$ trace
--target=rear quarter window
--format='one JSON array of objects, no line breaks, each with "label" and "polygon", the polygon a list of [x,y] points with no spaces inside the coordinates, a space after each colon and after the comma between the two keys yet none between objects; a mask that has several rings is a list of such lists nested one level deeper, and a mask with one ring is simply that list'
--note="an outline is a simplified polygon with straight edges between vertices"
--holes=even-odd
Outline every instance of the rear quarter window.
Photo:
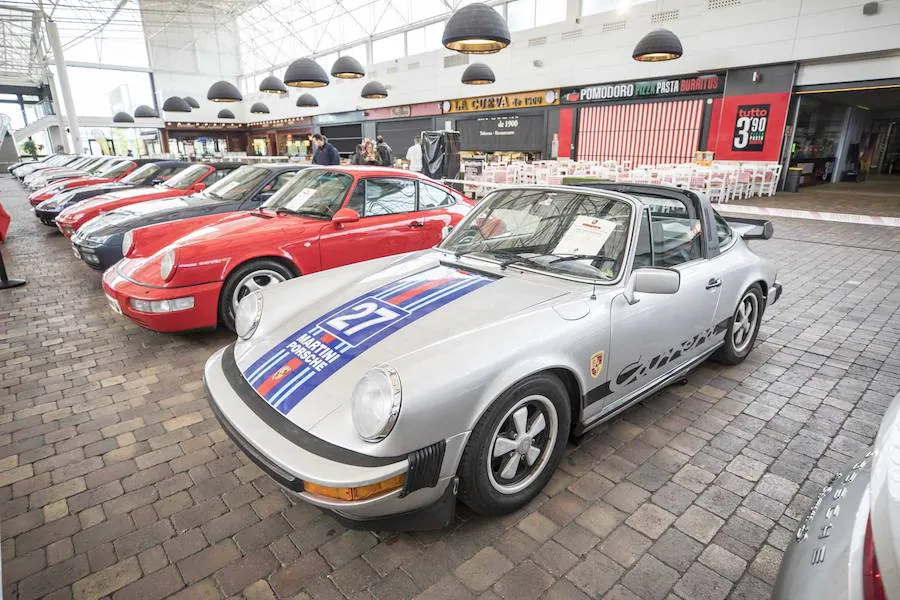
[{"label": "rear quarter window", "polygon": [[715,213],[715,224],[718,243],[719,250],[727,249],[731,245],[734,240],[734,235],[724,218],[717,213]]}]

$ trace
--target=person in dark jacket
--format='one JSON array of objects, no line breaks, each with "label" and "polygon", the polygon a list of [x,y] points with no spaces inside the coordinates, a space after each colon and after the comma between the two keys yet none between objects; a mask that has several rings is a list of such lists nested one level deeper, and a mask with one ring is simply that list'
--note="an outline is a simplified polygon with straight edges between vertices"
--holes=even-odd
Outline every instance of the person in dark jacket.
[{"label": "person in dark jacket", "polygon": [[335,166],[340,164],[340,156],[338,151],[335,146],[328,142],[326,137],[318,133],[313,136],[313,138],[316,149],[313,155],[312,161],[314,165],[331,166]]},{"label": "person in dark jacket", "polygon": [[377,146],[377,151],[381,162],[381,166],[392,167],[394,161],[391,147],[385,142],[382,136],[376,136]]}]

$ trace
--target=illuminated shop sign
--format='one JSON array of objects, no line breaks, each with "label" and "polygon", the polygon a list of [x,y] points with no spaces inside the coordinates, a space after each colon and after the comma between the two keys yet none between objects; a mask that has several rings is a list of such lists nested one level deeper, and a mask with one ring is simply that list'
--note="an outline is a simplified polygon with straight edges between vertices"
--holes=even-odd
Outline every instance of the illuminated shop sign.
[{"label": "illuminated shop sign", "polygon": [[442,103],[441,107],[443,114],[502,110],[538,107],[556,105],[559,101],[559,89],[529,92],[448,100]]},{"label": "illuminated shop sign", "polygon": [[561,90],[561,103],[566,104],[608,102],[646,98],[666,97],[701,94],[710,94],[721,93],[724,89],[725,76],[716,74],[700,76],[637,81],[567,88]]}]

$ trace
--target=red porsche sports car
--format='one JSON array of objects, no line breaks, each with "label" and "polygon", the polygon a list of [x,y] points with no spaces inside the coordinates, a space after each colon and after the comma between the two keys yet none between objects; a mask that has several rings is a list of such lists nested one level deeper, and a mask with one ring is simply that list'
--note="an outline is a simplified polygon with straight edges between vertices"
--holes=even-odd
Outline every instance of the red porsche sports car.
[{"label": "red porsche sports car", "polygon": [[30,194],[28,198],[31,205],[35,206],[61,192],[89,185],[107,183],[118,181],[132,172],[139,166],[156,161],[152,159],[136,159],[134,160],[123,160],[110,166],[107,170],[95,176],[77,176],[50,184]]},{"label": "red porsche sports car", "polygon": [[67,238],[71,237],[83,224],[101,214],[120,207],[147,201],[188,195],[202,191],[207,186],[227,175],[235,169],[242,166],[238,163],[199,163],[185,169],[162,183],[151,188],[135,188],[107,193],[77,204],[61,212],[56,218],[57,227]]},{"label": "red porsche sports car", "polygon": [[151,330],[167,332],[214,328],[220,323],[233,330],[236,307],[242,298],[255,289],[301,275],[376,258],[429,248],[440,242],[443,237],[475,204],[462,194],[420,174],[397,169],[364,167],[308,168],[297,175],[259,209],[231,214],[196,218],[139,228],[128,233],[123,241],[124,258],[104,273],[103,286],[112,309]]}]

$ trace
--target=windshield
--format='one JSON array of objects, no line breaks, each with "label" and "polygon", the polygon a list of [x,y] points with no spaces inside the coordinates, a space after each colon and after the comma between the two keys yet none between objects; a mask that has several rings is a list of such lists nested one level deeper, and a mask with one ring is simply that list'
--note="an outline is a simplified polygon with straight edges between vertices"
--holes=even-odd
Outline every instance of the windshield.
[{"label": "windshield", "polygon": [[205,190],[204,195],[209,196],[216,200],[235,202],[241,200],[269,175],[268,169],[251,166],[242,166]]},{"label": "windshield", "polygon": [[127,172],[129,168],[134,164],[130,161],[125,160],[121,161],[118,161],[106,166],[106,169],[100,172],[98,176],[105,178],[116,178]]},{"label": "windshield", "polygon": [[209,169],[207,165],[199,165],[193,165],[187,168],[165,181],[162,185],[176,189],[186,189],[190,187],[195,183],[205,176]]},{"label": "windshield", "polygon": [[140,183],[152,176],[160,170],[160,167],[154,163],[149,163],[140,167],[121,180],[122,183],[131,184]]},{"label": "windshield", "polygon": [[101,172],[108,166],[109,162],[108,158],[100,158],[93,162],[85,165],[84,170],[94,174]]},{"label": "windshield", "polygon": [[353,178],[348,174],[328,170],[314,169],[306,169],[293,178],[269,199],[263,206],[268,209],[277,210],[325,218],[330,218],[341,206],[348,190],[352,184]]},{"label": "windshield", "polygon": [[439,247],[458,255],[477,254],[498,261],[503,267],[516,264],[567,275],[608,280],[616,279],[625,261],[625,251],[632,218],[632,207],[626,201],[597,194],[531,189],[512,189],[493,192],[477,206]]}]

